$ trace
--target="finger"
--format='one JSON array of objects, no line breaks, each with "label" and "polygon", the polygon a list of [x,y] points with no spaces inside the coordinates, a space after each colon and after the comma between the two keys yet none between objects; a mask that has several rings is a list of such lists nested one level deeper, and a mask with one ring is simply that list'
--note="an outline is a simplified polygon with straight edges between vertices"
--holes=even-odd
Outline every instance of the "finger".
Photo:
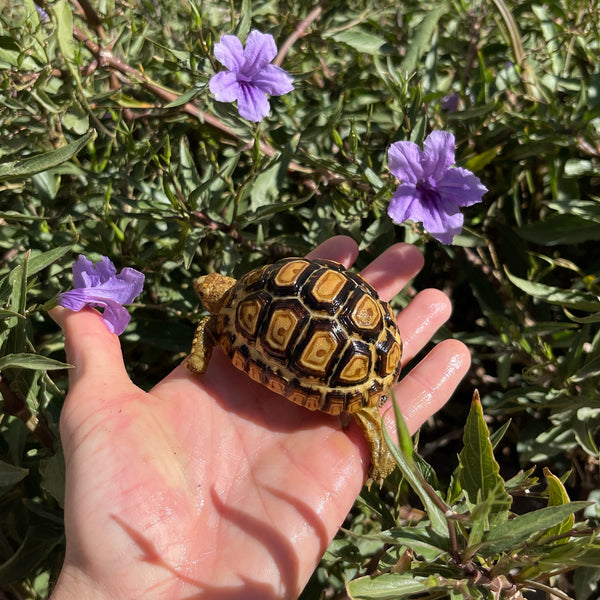
[{"label": "finger", "polygon": [[398,315],[397,321],[403,344],[403,351],[402,360],[403,364],[409,362],[429,341],[434,334],[449,318],[452,310],[451,302],[444,293],[436,289],[427,289],[418,293],[412,300]]},{"label": "finger", "polygon": [[69,386],[72,392],[79,382],[83,381],[89,390],[106,389],[107,384],[112,387],[130,383],[123,361],[119,338],[108,330],[100,315],[96,310],[89,308],[76,312],[60,307],[56,307],[50,311],[50,315],[63,330],[65,337],[65,349],[67,362],[74,366],[69,372]]},{"label": "finger", "polygon": [[423,267],[424,259],[420,251],[413,244],[400,243],[391,246],[361,271],[361,275],[372,285],[377,289],[379,297],[384,301],[388,301],[396,295]]},{"label": "finger", "polygon": [[[397,384],[394,391],[397,401],[411,434],[415,432],[421,425],[445,404],[469,369],[471,360],[468,349],[461,341],[449,339],[439,343],[434,349]],[[384,415],[385,426],[391,433],[396,431],[393,411],[387,410]]]},{"label": "finger", "polygon": [[339,235],[328,239],[305,256],[309,259],[320,258],[334,260],[342,264],[347,268],[354,263],[358,255],[358,246],[354,240],[348,236]]}]

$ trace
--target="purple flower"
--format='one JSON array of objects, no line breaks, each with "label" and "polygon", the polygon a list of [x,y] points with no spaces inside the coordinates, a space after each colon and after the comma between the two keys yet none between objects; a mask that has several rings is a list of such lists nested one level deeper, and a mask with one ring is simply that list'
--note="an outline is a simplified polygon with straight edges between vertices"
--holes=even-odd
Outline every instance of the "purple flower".
[{"label": "purple flower", "polygon": [[455,138],[450,132],[434,131],[425,139],[422,151],[414,142],[403,141],[392,144],[388,152],[388,162],[390,170],[402,182],[392,196],[388,209],[388,214],[395,222],[400,223],[409,220],[422,223],[424,228],[435,238],[445,244],[451,244],[454,236],[461,232],[464,218],[459,209],[480,202],[487,189],[473,173],[465,169],[456,167],[452,168],[454,161]]},{"label": "purple flower", "polygon": [[63,293],[59,295],[58,304],[71,310],[78,311],[87,306],[98,306],[104,308],[102,317],[110,331],[118,335],[122,334],[130,319],[130,315],[123,305],[131,303],[142,291],[144,279],[144,275],[135,269],[126,267],[118,275],[114,264],[106,257],[102,257],[101,261],[95,265],[83,255],[79,255],[72,268],[74,289]]},{"label": "purple flower", "polygon": [[292,79],[286,70],[270,64],[277,54],[277,47],[271,34],[263,34],[255,30],[249,33],[244,50],[241,41],[234,35],[223,35],[214,48],[214,57],[228,69],[213,76],[209,82],[209,88],[217,100],[223,102],[232,102],[237,100],[239,114],[245,119],[257,122],[270,113],[270,107],[267,95],[282,95],[293,90]]}]

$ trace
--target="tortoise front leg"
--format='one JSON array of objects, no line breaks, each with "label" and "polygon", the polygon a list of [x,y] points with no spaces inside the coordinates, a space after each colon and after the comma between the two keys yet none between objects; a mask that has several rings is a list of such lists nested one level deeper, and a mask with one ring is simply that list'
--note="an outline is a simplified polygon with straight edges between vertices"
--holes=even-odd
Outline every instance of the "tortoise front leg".
[{"label": "tortoise front leg", "polygon": [[199,322],[194,336],[190,353],[187,363],[188,370],[195,374],[203,374],[207,369],[214,345],[214,335],[212,329],[212,316],[206,316]]},{"label": "tortoise front leg", "polygon": [[374,481],[380,483],[395,469],[396,463],[388,448],[383,436],[382,425],[382,418],[377,406],[362,409],[352,414],[356,422],[365,436],[370,448],[372,461],[368,476],[370,481]]}]

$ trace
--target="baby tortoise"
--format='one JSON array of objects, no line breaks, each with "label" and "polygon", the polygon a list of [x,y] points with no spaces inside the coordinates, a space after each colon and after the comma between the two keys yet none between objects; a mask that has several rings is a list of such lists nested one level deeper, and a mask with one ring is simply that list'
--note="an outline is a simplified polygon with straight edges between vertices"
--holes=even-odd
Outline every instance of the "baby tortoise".
[{"label": "baby tortoise", "polygon": [[204,306],[212,314],[199,322],[187,365],[191,372],[199,374],[205,372],[214,344],[219,345],[235,366],[269,389],[304,407],[334,415],[344,412],[352,414],[368,441],[372,456],[369,478],[378,482],[394,470],[395,463],[383,438],[379,408],[387,398],[387,393],[399,377],[402,343],[393,312],[389,304],[380,300],[375,289],[360,276],[348,271],[339,263],[324,259],[287,258],[248,273],[239,280],[217,274],[210,274],[197,279],[193,284]]}]

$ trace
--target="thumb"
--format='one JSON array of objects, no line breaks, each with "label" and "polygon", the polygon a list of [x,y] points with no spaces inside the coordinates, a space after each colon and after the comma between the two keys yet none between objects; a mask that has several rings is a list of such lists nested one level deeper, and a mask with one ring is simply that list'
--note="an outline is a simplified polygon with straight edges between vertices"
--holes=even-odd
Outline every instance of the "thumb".
[{"label": "thumb", "polygon": [[104,389],[109,385],[112,390],[131,383],[125,368],[118,336],[110,332],[103,321],[98,311],[88,308],[75,312],[62,307],[56,307],[48,313],[62,329],[65,337],[65,345],[66,359],[73,367],[69,372],[69,386],[71,391],[83,384],[88,391]]}]

